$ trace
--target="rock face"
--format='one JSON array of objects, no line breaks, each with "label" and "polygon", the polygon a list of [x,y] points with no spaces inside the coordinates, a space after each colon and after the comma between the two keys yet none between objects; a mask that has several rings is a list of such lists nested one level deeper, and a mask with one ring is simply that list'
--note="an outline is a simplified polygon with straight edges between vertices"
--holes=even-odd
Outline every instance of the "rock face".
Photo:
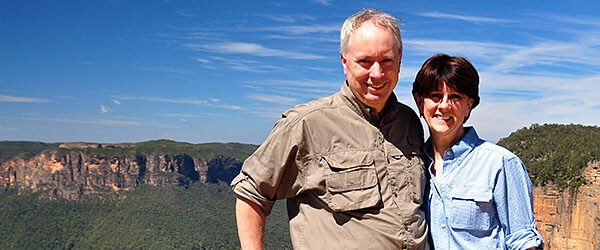
[{"label": "rock face", "polygon": [[[242,163],[230,157],[216,156],[211,159],[195,159],[185,154],[148,154],[120,155],[109,157],[85,154],[75,150],[71,150],[66,153],[58,151],[48,151],[26,160],[18,158],[0,164],[0,188],[18,188],[19,190],[48,191],[51,197],[59,197],[70,200],[75,200],[85,197],[101,197],[118,194],[120,191],[133,189],[139,185],[145,183],[155,186],[174,185],[185,185],[195,181],[206,182],[230,181],[239,172]],[[61,145],[60,149],[65,149],[91,147],[98,148],[111,148],[112,145],[91,144],[87,143]]]},{"label": "rock face", "polygon": [[542,235],[546,245],[545,249],[600,249],[600,162],[589,163],[584,170],[584,177],[590,182],[583,186],[579,187],[577,191],[570,189],[559,191],[558,188],[551,186],[539,187],[535,187],[533,191],[534,197],[534,212],[538,229]]}]

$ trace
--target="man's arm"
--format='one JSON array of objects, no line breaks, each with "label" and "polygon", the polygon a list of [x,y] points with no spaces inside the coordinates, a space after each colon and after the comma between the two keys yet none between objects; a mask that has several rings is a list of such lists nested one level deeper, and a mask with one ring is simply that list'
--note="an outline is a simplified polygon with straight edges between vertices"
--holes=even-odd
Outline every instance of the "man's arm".
[{"label": "man's arm", "polygon": [[238,196],[236,203],[236,218],[239,237],[242,249],[247,250],[263,249],[263,244],[264,232],[266,216],[258,205],[248,200]]}]

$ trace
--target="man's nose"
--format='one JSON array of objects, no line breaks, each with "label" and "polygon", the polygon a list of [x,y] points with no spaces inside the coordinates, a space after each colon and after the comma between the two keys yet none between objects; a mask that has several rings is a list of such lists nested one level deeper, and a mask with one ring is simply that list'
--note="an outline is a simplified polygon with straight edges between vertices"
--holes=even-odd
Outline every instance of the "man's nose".
[{"label": "man's nose", "polygon": [[383,70],[380,63],[378,62],[374,62],[371,67],[369,76],[372,78],[379,78],[383,77]]}]

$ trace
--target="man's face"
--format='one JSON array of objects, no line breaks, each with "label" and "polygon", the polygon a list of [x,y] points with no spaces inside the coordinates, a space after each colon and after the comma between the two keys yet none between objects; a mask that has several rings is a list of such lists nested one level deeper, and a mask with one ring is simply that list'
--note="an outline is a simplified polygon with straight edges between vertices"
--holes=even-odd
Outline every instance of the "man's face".
[{"label": "man's face", "polygon": [[375,25],[372,21],[367,21],[351,34],[345,56],[341,55],[344,72],[346,76],[351,90],[358,99],[365,104],[376,109],[379,113],[383,108],[388,98],[397,84],[400,67],[401,57],[399,50],[395,42],[393,32],[385,28]]}]

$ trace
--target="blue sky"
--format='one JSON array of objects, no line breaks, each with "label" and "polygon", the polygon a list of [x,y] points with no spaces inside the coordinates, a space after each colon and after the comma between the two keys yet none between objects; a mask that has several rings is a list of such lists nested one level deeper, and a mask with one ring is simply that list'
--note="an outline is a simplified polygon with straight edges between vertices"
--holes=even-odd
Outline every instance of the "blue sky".
[{"label": "blue sky", "polygon": [[345,79],[339,58],[339,28],[347,17],[364,7],[379,9],[402,19],[404,54],[399,82],[395,92],[399,100],[415,108],[410,92],[412,81],[421,64],[429,57],[440,52],[467,57],[479,71],[481,103],[473,112],[468,124],[475,126],[482,137],[493,142],[531,123],[552,123],[600,125],[600,7],[596,1],[427,1],[341,1],[336,0],[272,1],[33,1],[0,1],[0,140],[124,142],[136,142],[163,138],[194,143],[209,142],[241,142],[259,144],[264,140],[283,111],[295,105],[335,93]]}]

